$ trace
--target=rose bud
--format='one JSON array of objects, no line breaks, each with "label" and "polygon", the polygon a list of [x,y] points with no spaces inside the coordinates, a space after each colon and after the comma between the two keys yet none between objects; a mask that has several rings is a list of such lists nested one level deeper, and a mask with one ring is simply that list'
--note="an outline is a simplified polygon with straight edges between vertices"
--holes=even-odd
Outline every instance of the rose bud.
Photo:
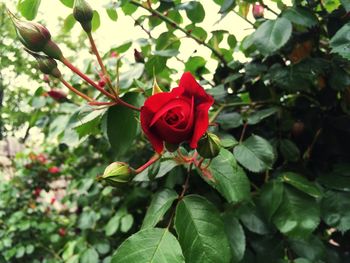
[{"label": "rose bud", "polygon": [[106,85],[106,82],[103,78],[98,81],[98,86],[102,88]]},{"label": "rose bud", "polygon": [[202,157],[211,159],[215,157],[219,154],[220,150],[220,141],[219,137],[212,133],[206,133],[198,142],[197,152],[198,152]]},{"label": "rose bud", "polygon": [[56,166],[53,166],[49,168],[48,171],[48,172],[52,174],[56,174],[60,172],[60,168]]},{"label": "rose bud", "polygon": [[66,94],[61,91],[57,90],[51,90],[47,92],[47,93],[50,97],[56,101],[60,102],[64,102],[68,101],[67,96]]},{"label": "rose bud", "polygon": [[57,62],[53,59],[49,57],[40,55],[29,50],[30,49],[25,49],[26,53],[27,52],[34,57],[37,61],[38,69],[45,74],[47,74],[52,76],[56,78],[60,78],[61,77],[61,73],[57,67]]},{"label": "rose bud", "polygon": [[50,40],[51,36],[47,28],[37,23],[33,22],[25,21],[21,21],[8,10],[8,13],[15,27],[17,36],[24,46],[33,51],[37,52],[42,51],[44,47]]},{"label": "rose bud", "polygon": [[134,49],[134,58],[137,63],[144,63],[144,58],[141,52],[140,52],[136,49]]},{"label": "rose bud", "polygon": [[66,234],[66,229],[64,228],[59,228],[58,233],[61,237],[64,237]]},{"label": "rose bud", "polygon": [[193,149],[197,148],[198,141],[206,131],[209,123],[208,110],[214,102],[214,99],[206,93],[204,89],[200,86],[189,72],[185,72],[181,78],[178,87],[173,89],[169,92],[156,93],[148,98],[141,109],[140,117],[142,130],[150,141],[157,153],[161,153],[164,148],[164,142],[177,145],[183,142],[189,142],[190,147]]},{"label": "rose bud", "polygon": [[50,40],[44,47],[42,51],[48,56],[51,58],[57,59],[58,60],[62,60],[63,56],[62,52],[58,46],[57,44]]},{"label": "rose bud", "polygon": [[103,175],[99,178],[99,180],[103,180],[107,182],[109,184],[113,186],[118,187],[126,184],[133,178],[133,174],[132,170],[128,165],[128,164],[121,162],[114,162],[107,166],[106,168]]},{"label": "rose bud", "polygon": [[254,5],[253,3],[253,8],[252,10],[254,18],[257,19],[262,18],[264,15],[264,7],[259,3],[255,3]]},{"label": "rose bud", "polygon": [[73,14],[74,18],[80,23],[82,27],[85,32],[90,33],[92,28],[92,23],[91,23],[93,16],[93,11],[89,4],[84,0],[76,0],[74,1]]}]

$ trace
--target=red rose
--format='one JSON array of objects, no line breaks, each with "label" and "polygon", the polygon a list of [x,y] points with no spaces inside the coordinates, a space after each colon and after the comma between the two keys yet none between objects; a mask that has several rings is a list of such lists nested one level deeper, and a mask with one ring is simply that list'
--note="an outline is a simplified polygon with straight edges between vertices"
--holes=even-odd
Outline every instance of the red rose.
[{"label": "red rose", "polygon": [[141,127],[153,146],[156,152],[161,153],[163,150],[163,143],[166,142],[172,144],[179,144],[185,141],[189,141],[190,145],[193,149],[197,147],[197,142],[206,131],[209,123],[208,110],[214,102],[214,99],[206,93],[204,89],[200,86],[189,72],[185,72],[180,79],[179,87],[173,89],[169,92],[158,93],[150,97],[146,100],[144,105],[141,109]]}]

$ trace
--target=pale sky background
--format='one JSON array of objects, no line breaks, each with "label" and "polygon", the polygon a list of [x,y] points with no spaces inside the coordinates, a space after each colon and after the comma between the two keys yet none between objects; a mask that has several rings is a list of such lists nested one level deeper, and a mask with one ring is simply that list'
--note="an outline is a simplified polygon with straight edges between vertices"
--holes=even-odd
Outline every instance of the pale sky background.
[{"label": "pale sky background", "polygon": [[[134,26],[134,20],[130,17],[123,14],[122,10],[117,9],[118,16],[118,20],[114,22],[108,17],[104,7],[111,0],[90,0],[89,2],[93,9],[99,12],[101,20],[101,25],[97,31],[93,33],[98,49],[102,55],[113,46],[117,46],[128,40],[135,40],[139,38],[146,38],[149,36],[138,26]],[[219,14],[220,6],[216,5],[212,0],[202,0],[201,2],[205,8],[205,18],[203,22],[196,25],[204,28],[208,33],[207,41],[210,37],[210,32],[214,30],[223,29],[228,31],[236,37],[237,41],[241,41],[244,37],[253,31],[252,26],[236,14],[231,12],[223,19],[219,21],[221,14]],[[38,14],[34,21],[45,21],[47,27],[51,33],[53,40],[55,40],[55,36],[61,29],[59,26],[59,17],[66,18],[73,10],[65,6],[58,0],[41,0],[41,3]],[[198,45],[194,40],[186,38],[181,38],[182,43],[180,48],[178,57],[186,61],[196,49],[197,51],[196,55],[209,58],[212,52],[205,47]],[[25,77],[14,79],[13,87],[21,85],[29,87],[33,92],[43,83],[32,82]],[[167,60],[170,67],[178,68],[179,73],[174,76],[175,81],[181,76],[184,66],[174,58]],[[78,54],[80,59],[72,63],[80,68],[84,68],[82,62],[86,57],[92,55],[85,51]],[[217,63],[214,59],[208,59],[206,67],[214,74]],[[12,0],[0,0],[0,2],[6,3],[8,8],[15,10],[18,1]],[[74,40],[74,36],[78,37],[82,30],[80,24],[76,23],[71,33]],[[165,31],[165,25],[160,25],[151,33],[155,37]],[[241,52],[234,52],[234,59],[242,61],[247,60]],[[145,10],[139,8],[132,16],[136,18],[143,14],[150,14]],[[133,59],[133,46],[124,54],[132,61]],[[270,8],[277,10],[276,4],[271,1],[264,1]],[[277,17],[265,9],[265,17],[273,19]],[[72,74],[69,70],[60,65],[59,67],[63,74]],[[4,74],[10,77],[14,76],[13,72],[15,68],[11,68]],[[181,10],[185,25],[189,24],[185,12]],[[250,8],[248,19],[253,22],[255,21]],[[61,47],[66,56],[70,55],[68,51]],[[177,36],[184,36],[184,34],[176,31]],[[283,2],[290,6],[290,0],[287,0]],[[23,109],[28,106],[22,105]]]}]

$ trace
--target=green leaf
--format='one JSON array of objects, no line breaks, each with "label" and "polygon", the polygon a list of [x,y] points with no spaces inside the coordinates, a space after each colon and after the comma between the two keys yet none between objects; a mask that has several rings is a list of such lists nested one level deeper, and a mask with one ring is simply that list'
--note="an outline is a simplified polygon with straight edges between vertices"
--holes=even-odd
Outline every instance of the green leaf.
[{"label": "green leaf", "polygon": [[350,193],[337,192],[333,191],[327,191],[321,203],[321,215],[324,222],[330,226],[335,228],[340,231],[344,233],[350,229]]},{"label": "green leaf", "polygon": [[256,135],[252,135],[242,143],[238,145],[234,148],[234,155],[237,161],[247,169],[253,172],[262,172],[266,170],[271,169],[275,160],[275,154],[273,148],[269,142],[263,138]]},{"label": "green leaf", "polygon": [[322,195],[321,191],[319,189],[314,182],[311,182],[304,177],[295,173],[291,172],[287,172],[282,174],[282,178],[284,182],[289,184],[301,191],[311,196],[316,198],[320,198]]},{"label": "green leaf", "polygon": [[215,206],[208,201],[203,197],[195,195],[190,195],[183,198],[179,203],[176,210],[175,221],[175,228],[178,235],[180,244],[183,250],[186,262],[197,263],[230,262],[231,255],[229,242],[224,229],[224,225],[219,213]]},{"label": "green leaf", "polygon": [[289,8],[284,11],[283,12],[282,17],[283,17],[289,20],[294,24],[306,27],[312,27],[319,23],[318,22],[317,17],[308,9],[300,7],[292,7],[294,8]]},{"label": "green leaf", "polygon": [[255,32],[253,37],[253,41],[258,50],[265,56],[273,53],[279,49],[284,46],[289,39],[292,33],[292,25],[290,21],[282,17],[275,20],[269,20],[265,22],[261,25],[259,27]]},{"label": "green leaf", "polygon": [[[138,122],[136,118],[135,112],[131,109],[121,106],[117,105],[109,108],[107,114],[107,119],[106,117],[107,125],[107,134],[108,138],[113,150],[116,154],[120,156],[128,150],[135,138],[137,134],[138,128]],[[129,93],[122,97],[123,100],[131,104],[136,105],[139,98],[139,94],[135,93]]]},{"label": "green leaf", "polygon": [[210,166],[208,170],[209,174],[203,173],[203,178],[211,185],[216,189],[225,197],[228,202],[232,203],[236,203],[241,202],[245,200],[249,200],[250,196],[250,184],[248,179],[243,169],[238,165],[231,152],[227,150],[222,148],[219,155],[213,159]]},{"label": "green leaf", "polygon": [[237,212],[240,220],[244,226],[252,232],[255,233],[262,235],[265,235],[271,232],[269,226],[265,220],[263,215],[257,206],[252,202],[250,202],[240,207],[239,208]]},{"label": "green leaf", "polygon": [[93,12],[93,17],[91,22],[92,24],[92,31],[95,32],[100,26],[100,17],[99,13],[95,10]]},{"label": "green leaf", "polygon": [[175,49],[169,49],[165,50],[156,50],[151,53],[154,55],[165,57],[173,57],[178,55],[179,53],[179,51]]},{"label": "green leaf", "polygon": [[118,15],[115,9],[116,8],[107,8],[106,11],[109,18],[113,21],[117,21],[118,17]]},{"label": "green leaf", "polygon": [[145,67],[143,63],[135,63],[129,71],[125,72],[120,75],[120,88],[123,89],[127,89],[131,86],[133,82],[141,77],[144,71],[144,67]]},{"label": "green leaf", "polygon": [[282,182],[276,180],[272,180],[262,186],[260,193],[259,204],[262,209],[261,209],[264,213],[265,214],[268,221],[269,221],[273,218],[272,217],[279,207],[281,205],[283,197],[283,186]]},{"label": "green leaf", "polygon": [[94,248],[90,248],[86,250],[82,253],[82,254],[80,258],[80,263],[98,263],[99,261],[99,257],[97,252]]},{"label": "green leaf", "polygon": [[206,63],[206,61],[203,57],[197,56],[192,56],[194,57],[190,57],[185,64],[185,71],[189,71],[193,74],[196,74],[197,70],[201,68],[205,67]]},{"label": "green leaf", "polygon": [[18,9],[23,16],[28,20],[33,20],[36,16],[38,12],[39,7],[41,2],[41,0],[20,0],[19,4],[18,5]]},{"label": "green leaf", "polygon": [[119,228],[121,220],[122,217],[126,215],[126,210],[124,209],[119,209],[116,214],[109,220],[104,229],[105,231],[106,236],[112,236]]},{"label": "green leaf", "polygon": [[228,113],[223,113],[218,116],[217,121],[220,125],[222,129],[226,130],[239,127],[240,126],[243,124],[243,120],[242,115],[236,112],[230,112]]},{"label": "green leaf", "polygon": [[200,2],[194,1],[190,1],[179,6],[178,8],[180,9],[184,9],[186,12],[187,17],[194,23],[199,23],[203,21],[205,16],[205,11],[202,4]]},{"label": "green leaf", "polygon": [[152,56],[154,55],[150,56],[145,64],[145,67],[147,74],[153,76],[153,74],[159,74],[164,71],[164,70],[166,67],[167,57],[157,56]]},{"label": "green leaf", "polygon": [[247,121],[249,125],[253,125],[257,124],[264,119],[278,112],[278,108],[274,107],[266,109],[265,109],[253,112],[253,113],[248,116]]},{"label": "green leaf", "polygon": [[297,238],[305,238],[309,236],[315,229],[318,225],[320,220],[320,212],[319,205],[315,199],[299,191],[289,187],[285,187],[284,190],[282,205],[277,210],[273,217],[273,221],[279,231],[286,235],[290,237]]},{"label": "green leaf", "polygon": [[75,18],[74,18],[73,14],[69,14],[71,15],[68,15],[64,21],[63,27],[63,31],[65,32],[69,32],[74,26],[76,22]]},{"label": "green leaf", "polygon": [[111,48],[111,52],[112,51],[119,53],[123,53],[127,51],[131,46],[132,45],[132,41],[127,41],[122,44],[116,47]]},{"label": "green leaf", "polygon": [[300,158],[300,153],[299,149],[295,144],[295,143],[290,140],[286,139],[283,139],[279,141],[279,148],[283,156],[286,161],[295,162],[297,162]]},{"label": "green leaf", "polygon": [[174,200],[176,200],[178,196],[176,192],[173,190],[169,189],[165,189],[155,193],[155,194],[152,199],[151,203],[148,209],[142,224],[142,229],[147,228],[154,227],[162,218],[167,211],[168,211],[172,204]]},{"label": "green leaf", "polygon": [[350,1],[348,0],[340,0],[341,3],[346,11],[346,12],[350,12]]},{"label": "green leaf", "polygon": [[349,60],[350,60],[350,23],[347,23],[338,30],[336,34],[332,37],[330,41],[330,45],[332,49],[332,52],[336,53],[345,58]]},{"label": "green leaf", "polygon": [[232,259],[231,263],[241,262],[242,258],[243,258],[246,246],[246,240],[243,228],[242,227],[237,218],[235,218],[233,214],[229,212],[226,212],[223,217],[224,221],[225,231],[228,237],[231,249],[232,255]]},{"label": "green leaf", "polygon": [[127,214],[121,218],[120,223],[120,230],[123,234],[124,233],[128,232],[131,228],[134,222],[134,219],[132,215],[131,214]]},{"label": "green leaf", "polygon": [[148,228],[143,230],[142,230],[131,236],[121,244],[112,258],[111,263],[119,263],[123,262],[128,263],[134,262],[135,263],[162,263],[166,262],[177,263],[185,263],[184,258],[182,254],[180,246],[178,242],[174,236],[170,233],[168,229],[152,228]]},{"label": "green leaf", "polygon": [[317,179],[318,182],[323,185],[330,189],[345,191],[350,192],[350,177],[346,176],[344,176],[334,173],[325,173],[327,174],[323,174],[319,177]]},{"label": "green leaf", "polygon": [[226,13],[232,9],[235,5],[235,0],[222,0],[224,1],[221,5],[221,7],[219,11],[219,13],[223,14]]},{"label": "green leaf", "polygon": [[60,0],[61,4],[62,3],[66,6],[70,8],[73,8],[74,2],[74,0]]},{"label": "green leaf", "polygon": [[[327,262],[325,261],[326,255],[326,251],[325,246],[319,236],[313,235],[306,239],[292,239],[287,243],[289,243],[292,250],[300,257],[311,260],[306,262]],[[334,261],[329,261],[332,262]]]}]

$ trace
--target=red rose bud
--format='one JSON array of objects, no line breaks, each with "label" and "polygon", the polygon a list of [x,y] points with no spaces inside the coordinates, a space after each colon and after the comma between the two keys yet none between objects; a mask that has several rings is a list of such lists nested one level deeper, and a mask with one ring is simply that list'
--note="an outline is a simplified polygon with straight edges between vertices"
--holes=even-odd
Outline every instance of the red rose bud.
[{"label": "red rose bud", "polygon": [[84,0],[76,0],[74,1],[73,14],[74,18],[80,23],[82,27],[85,32],[90,33],[92,28],[92,23],[91,23],[93,16],[93,11],[89,4]]},{"label": "red rose bud", "polygon": [[8,13],[16,29],[16,33],[19,39],[22,43],[24,46],[33,51],[37,52],[42,51],[44,47],[50,40],[51,36],[47,28],[39,24],[34,22],[24,21],[20,20],[15,16],[8,10]]},{"label": "red rose bud", "polygon": [[57,90],[51,90],[46,93],[50,96],[50,97],[56,101],[60,102],[68,100],[67,99],[67,95],[61,91]]},{"label": "red rose bud", "polygon": [[66,235],[66,231],[65,228],[60,228],[58,231],[59,235],[62,237],[64,237]]},{"label": "red rose bud", "polygon": [[257,19],[262,18],[264,15],[264,8],[260,3],[257,3],[253,4],[253,12],[252,10],[254,18]]},{"label": "red rose bud", "polygon": [[41,188],[35,188],[34,193],[34,195],[36,198],[39,197],[42,190]]},{"label": "red rose bud", "polygon": [[219,137],[212,133],[206,133],[198,142],[197,152],[198,152],[202,157],[211,159],[215,157],[219,154],[220,150],[220,141]]},{"label": "red rose bud", "polygon": [[120,162],[115,162],[106,167],[104,174],[98,179],[106,181],[109,184],[113,186],[118,187],[122,186],[130,182],[130,181],[133,177],[133,173],[131,168],[126,163]]},{"label": "red rose bud", "polygon": [[150,141],[157,153],[161,153],[164,148],[164,142],[177,145],[183,142],[188,141],[192,149],[197,148],[198,141],[206,131],[209,123],[208,110],[214,102],[214,99],[206,93],[204,89],[200,86],[189,72],[185,72],[182,76],[179,83],[179,87],[175,88],[169,92],[165,92],[157,93],[148,98],[141,109],[140,120],[141,118],[141,126],[143,131]]},{"label": "red rose bud", "polygon": [[48,172],[52,174],[56,174],[60,172],[60,168],[56,166],[52,166],[54,167],[50,167],[48,170]]},{"label": "red rose bud", "polygon": [[144,58],[141,52],[140,52],[136,49],[134,49],[134,58],[137,63],[144,63]]},{"label": "red rose bud", "polygon": [[100,79],[98,82],[98,86],[102,88],[106,85],[106,81],[104,79]]}]

